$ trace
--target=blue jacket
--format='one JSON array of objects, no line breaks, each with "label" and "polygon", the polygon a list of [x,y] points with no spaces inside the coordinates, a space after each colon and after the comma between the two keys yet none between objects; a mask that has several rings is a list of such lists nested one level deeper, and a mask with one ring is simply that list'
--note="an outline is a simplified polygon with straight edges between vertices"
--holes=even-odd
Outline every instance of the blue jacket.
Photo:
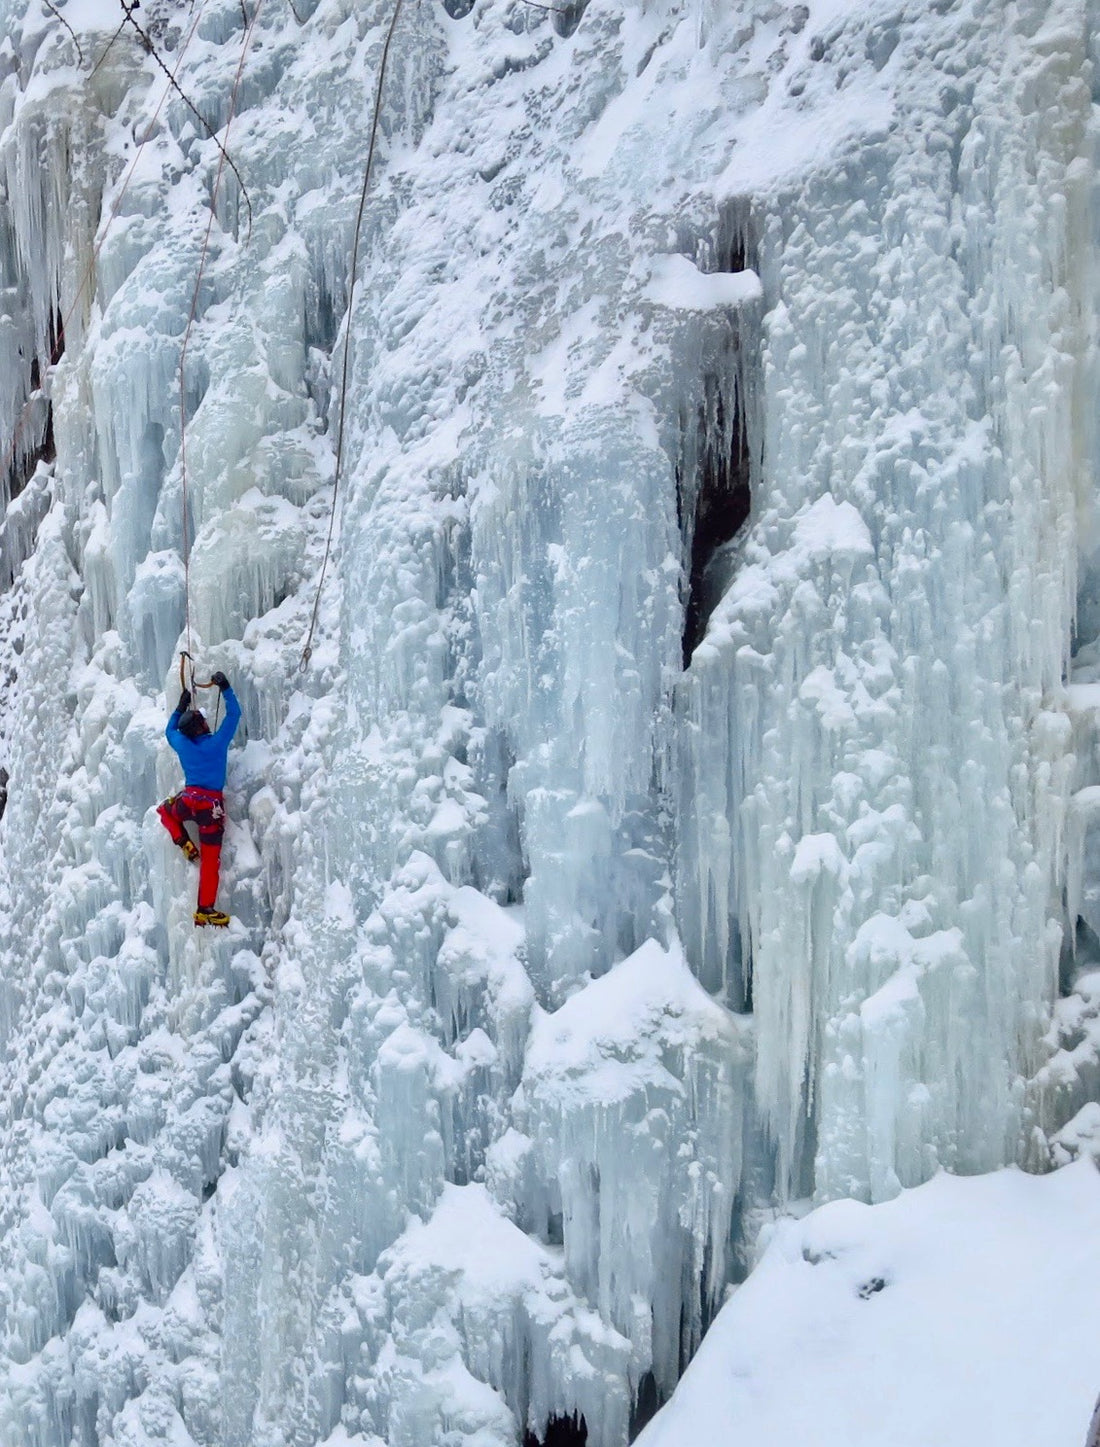
[{"label": "blue jacket", "polygon": [[241,708],[232,689],[227,687],[222,696],[225,704],[226,716],[216,731],[198,739],[191,739],[180,731],[178,726],[183,710],[179,705],[170,718],[166,730],[167,740],[179,758],[184,771],[186,785],[217,791],[223,790],[226,776],[228,748],[241,718]]}]

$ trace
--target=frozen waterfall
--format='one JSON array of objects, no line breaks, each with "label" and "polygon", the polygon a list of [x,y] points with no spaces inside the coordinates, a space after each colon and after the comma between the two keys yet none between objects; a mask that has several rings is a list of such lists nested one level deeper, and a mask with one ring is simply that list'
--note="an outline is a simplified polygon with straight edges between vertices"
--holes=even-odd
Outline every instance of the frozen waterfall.
[{"label": "frozen waterfall", "polygon": [[[146,0],[0,0],[0,1262],[0,1445],[21,1447],[518,1447],[571,1420],[592,1447],[620,1447],[671,1392],[728,1290],[751,1269],[761,1225],[838,1198],[883,1203],[937,1174],[1051,1169],[1100,1152],[1100,540],[1097,533],[1097,0],[404,0]],[[223,934],[192,928],[194,880],[152,810],[180,781],[162,733],[188,635],[203,672],[226,671],[245,708],[227,783]],[[352,298],[349,263],[377,91],[379,131]],[[310,656],[301,667],[331,516],[336,532]],[[336,425],[346,401],[344,467],[334,479]]]}]

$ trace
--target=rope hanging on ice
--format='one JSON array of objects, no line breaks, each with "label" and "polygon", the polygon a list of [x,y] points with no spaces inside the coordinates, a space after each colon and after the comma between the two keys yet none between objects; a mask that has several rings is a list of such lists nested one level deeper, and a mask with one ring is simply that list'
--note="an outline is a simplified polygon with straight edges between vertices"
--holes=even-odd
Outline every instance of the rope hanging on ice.
[{"label": "rope hanging on ice", "polygon": [[324,553],[309,625],[299,665],[300,671],[305,672],[312,654],[312,642],[317,622],[320,600],[331,553],[336,513],[337,492],[342,465],[349,372],[350,343],[357,264],[362,225],[375,152],[383,88],[390,49],[403,1],[395,0],[380,62],[375,94],[372,123],[351,253],[347,315],[345,328],[336,451],[330,512]]},{"label": "rope hanging on ice", "polygon": [[[200,257],[200,262],[181,348],[179,367],[180,452],[182,525],[181,534],[185,588],[185,633],[187,646],[185,656],[189,657],[192,643],[190,611],[190,542],[188,522],[188,489],[186,459],[186,409],[185,364],[190,335],[197,313],[198,303],[221,182],[227,160],[237,174],[224,146],[219,145],[220,157],[210,202],[210,211]],[[258,0],[245,33],[225,126],[226,142],[235,115],[244,66],[257,20],[264,0]]]},{"label": "rope hanging on ice", "polygon": [[126,19],[125,14],[122,20],[106,45],[90,71],[88,79],[91,80],[95,76],[110,54],[116,42],[126,27]]},{"label": "rope hanging on ice", "polygon": [[[133,12],[139,7],[139,0],[133,0],[128,5],[127,0],[121,0],[124,16],[124,24],[129,24],[140,37],[148,53],[166,76],[173,88],[216,145],[220,153],[219,180],[223,163],[229,165],[237,179],[248,214],[248,234],[250,239],[252,228],[252,210],[249,196],[242,177],[232,158],[210,124],[191,101],[168,70],[153,41],[146,31],[136,20]],[[248,22],[246,13],[246,48],[255,18]],[[233,114],[232,107],[226,125],[226,139]],[[240,70],[238,70],[237,83],[234,89],[234,103],[240,79]]]},{"label": "rope hanging on ice", "polygon": [[572,15],[572,9],[543,3],[538,0],[523,0],[523,2],[533,8],[549,13],[557,14],[568,17]]},{"label": "rope hanging on ice", "polygon": [[79,63],[82,67],[84,63],[83,50],[76,35],[68,21],[54,5],[48,0],[42,0],[46,8],[65,28],[73,40],[78,56]]},{"label": "rope hanging on ice", "polygon": [[[72,303],[61,319],[46,371],[53,367],[59,359],[68,327],[78,308],[85,290],[94,274],[97,261],[120,209],[145,147],[155,132],[160,114],[172,89],[170,85],[164,92],[138,146],[109,214],[107,223],[75,290]],[[33,397],[28,397],[14,426],[10,444],[4,458],[3,475],[7,476],[14,462],[19,442],[30,410]],[[197,9],[190,29],[179,52],[175,68],[169,79],[173,81],[181,68],[187,50],[196,33],[207,1],[202,0]],[[120,27],[88,78],[95,74],[122,27]],[[42,378],[42,388],[45,383],[45,372]]]}]

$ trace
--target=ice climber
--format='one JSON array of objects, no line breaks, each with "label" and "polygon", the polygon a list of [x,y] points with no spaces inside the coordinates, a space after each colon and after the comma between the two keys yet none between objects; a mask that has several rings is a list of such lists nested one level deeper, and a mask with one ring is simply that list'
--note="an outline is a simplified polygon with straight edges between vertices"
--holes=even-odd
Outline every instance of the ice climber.
[{"label": "ice climber", "polygon": [[[166,728],[166,738],[180,760],[185,776],[185,789],[158,805],[157,812],[173,841],[191,862],[199,861],[198,901],[193,920],[197,926],[228,926],[230,916],[216,908],[221,848],[224,832],[224,808],[223,795],[229,746],[241,718],[240,705],[224,672],[214,673],[210,681],[220,689],[227,716],[213,734],[202,711],[191,707],[191,692],[185,688]],[[197,847],[185,828],[189,821],[196,825],[199,843]]]}]

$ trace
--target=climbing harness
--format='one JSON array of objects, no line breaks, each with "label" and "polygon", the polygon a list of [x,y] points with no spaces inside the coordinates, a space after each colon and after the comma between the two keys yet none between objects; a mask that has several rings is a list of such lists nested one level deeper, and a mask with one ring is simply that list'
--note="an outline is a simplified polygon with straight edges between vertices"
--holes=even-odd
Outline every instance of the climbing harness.
[{"label": "climbing harness", "polygon": [[[200,257],[200,262],[181,348],[179,368],[180,457],[182,526],[181,537],[184,568],[186,656],[190,656],[191,643],[190,594],[190,544],[188,515],[188,484],[186,458],[186,406],[185,365],[191,331],[197,314],[198,303],[222,177],[228,156],[224,146],[219,146],[220,156],[210,203],[210,212]],[[246,30],[225,125],[226,143],[236,111],[244,65],[251,43],[253,32],[264,1],[258,0]],[[249,227],[251,231],[251,210],[249,206]]]},{"label": "climbing harness", "polygon": [[330,513],[323,557],[309,625],[299,665],[299,671],[304,673],[310,661],[321,596],[331,553],[336,515],[337,490],[339,485],[343,455],[346,410],[349,376],[349,359],[355,285],[361,232],[374,157],[384,83],[390,49],[403,1],[395,0],[380,62],[368,149],[354,233],[350,267],[348,303],[343,352],[337,439]]}]

